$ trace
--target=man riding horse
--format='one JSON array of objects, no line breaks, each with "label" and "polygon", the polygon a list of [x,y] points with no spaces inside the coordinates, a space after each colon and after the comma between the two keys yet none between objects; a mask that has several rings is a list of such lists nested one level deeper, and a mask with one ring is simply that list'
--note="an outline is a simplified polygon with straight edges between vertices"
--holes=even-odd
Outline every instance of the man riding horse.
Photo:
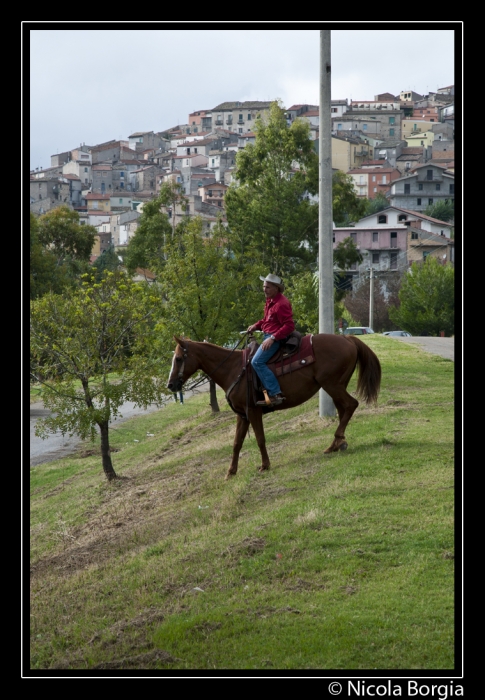
[{"label": "man riding horse", "polygon": [[[259,277],[263,282],[263,290],[266,300],[263,318],[247,328],[248,332],[262,330],[264,335],[263,341],[254,356],[251,362],[253,369],[259,377],[268,394],[270,404],[274,406],[281,404],[285,400],[278,381],[274,373],[267,367],[267,363],[277,351],[282,343],[295,328],[291,303],[282,293],[284,289],[283,281],[278,275],[269,274],[265,277]],[[257,405],[267,405],[267,401],[257,401]]]}]

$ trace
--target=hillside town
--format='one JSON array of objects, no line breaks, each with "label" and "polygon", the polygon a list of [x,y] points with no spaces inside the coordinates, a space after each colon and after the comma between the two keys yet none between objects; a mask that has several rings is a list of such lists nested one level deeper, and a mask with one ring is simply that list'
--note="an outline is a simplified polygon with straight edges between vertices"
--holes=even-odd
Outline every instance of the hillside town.
[{"label": "hillside town", "polygon": [[[83,144],[50,156],[50,167],[30,171],[30,211],[37,217],[63,205],[77,212],[81,223],[94,226],[97,231],[91,263],[112,246],[117,252],[126,247],[136,231],[144,204],[157,196],[164,182],[179,183],[187,202],[183,209],[175,204],[165,209],[174,226],[184,217],[202,217],[204,236],[220,221],[225,225],[225,193],[234,181],[237,153],[255,141],[254,123],[270,109],[271,101],[234,101],[190,113],[185,124],[176,125],[161,131],[137,131],[120,140],[91,145]],[[364,257],[364,263],[353,265],[348,274],[358,276],[372,263],[373,269],[385,271],[401,270],[429,255],[436,257],[442,264],[455,262],[453,222],[445,222],[424,214],[426,208],[439,202],[454,203],[455,182],[454,173],[454,85],[424,96],[407,89],[396,95],[387,92],[374,96],[373,100],[331,99],[332,169],[351,177],[357,197],[371,200],[382,194],[388,201],[387,207],[346,227],[334,227],[334,247],[349,236]],[[307,121],[315,150],[319,150],[319,105],[297,104],[284,110],[288,125],[298,118]]]}]

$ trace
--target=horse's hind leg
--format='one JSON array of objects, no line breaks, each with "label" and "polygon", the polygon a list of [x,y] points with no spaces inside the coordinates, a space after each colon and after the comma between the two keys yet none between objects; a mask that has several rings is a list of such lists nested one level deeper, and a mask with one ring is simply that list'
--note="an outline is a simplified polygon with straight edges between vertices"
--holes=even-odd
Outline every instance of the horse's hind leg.
[{"label": "horse's hind leg", "polygon": [[234,476],[237,472],[239,456],[243,443],[248,431],[249,426],[249,422],[243,415],[237,414],[237,420],[236,431],[233,446],[233,452],[231,464],[225,478],[226,481],[232,476]]},{"label": "horse's hind leg", "polygon": [[336,451],[347,449],[348,445],[345,438],[345,430],[352,416],[359,404],[359,402],[353,397],[342,387],[335,387],[331,391],[327,388],[323,389],[330,395],[333,400],[337,410],[339,418],[339,423],[336,431],[334,435],[334,439],[330,446],[323,453],[330,453]]}]

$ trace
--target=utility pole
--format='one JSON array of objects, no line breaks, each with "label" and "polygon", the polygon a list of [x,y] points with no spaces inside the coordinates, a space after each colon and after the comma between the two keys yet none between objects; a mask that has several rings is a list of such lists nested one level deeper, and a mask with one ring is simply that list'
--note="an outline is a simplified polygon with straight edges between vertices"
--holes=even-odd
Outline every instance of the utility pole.
[{"label": "utility pole", "polygon": [[[319,258],[318,262],[319,274],[319,333],[334,334],[334,300],[333,277],[333,226],[332,203],[332,170],[331,147],[331,47],[330,30],[320,30],[320,94],[319,117]],[[335,415],[335,407],[332,398],[321,388],[319,394],[319,413],[320,417]]]},{"label": "utility pole", "polygon": [[374,268],[370,267],[370,280],[369,313],[369,327],[373,329],[374,302],[374,282],[373,269]]}]

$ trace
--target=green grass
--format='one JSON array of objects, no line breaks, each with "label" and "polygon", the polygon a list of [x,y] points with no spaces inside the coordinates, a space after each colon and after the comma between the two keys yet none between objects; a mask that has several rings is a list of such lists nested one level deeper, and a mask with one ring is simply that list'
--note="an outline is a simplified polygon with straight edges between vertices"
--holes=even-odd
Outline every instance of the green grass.
[{"label": "green grass", "polygon": [[378,353],[384,372],[378,407],[359,406],[345,433],[350,447],[345,452],[323,455],[336,430],[336,419],[318,417],[318,396],[299,407],[264,417],[271,471],[259,475],[260,456],[252,430],[244,445],[236,478],[224,482],[231,455],[236,419],[220,391],[221,413],[212,416],[207,393],[113,427],[111,438],[114,467],[121,479],[111,483],[104,481],[98,445],[88,445],[76,455],[31,469],[31,669],[126,669],[221,672],[225,670],[305,670],[452,671],[454,667],[454,364],[393,339],[371,336],[366,342]]}]

